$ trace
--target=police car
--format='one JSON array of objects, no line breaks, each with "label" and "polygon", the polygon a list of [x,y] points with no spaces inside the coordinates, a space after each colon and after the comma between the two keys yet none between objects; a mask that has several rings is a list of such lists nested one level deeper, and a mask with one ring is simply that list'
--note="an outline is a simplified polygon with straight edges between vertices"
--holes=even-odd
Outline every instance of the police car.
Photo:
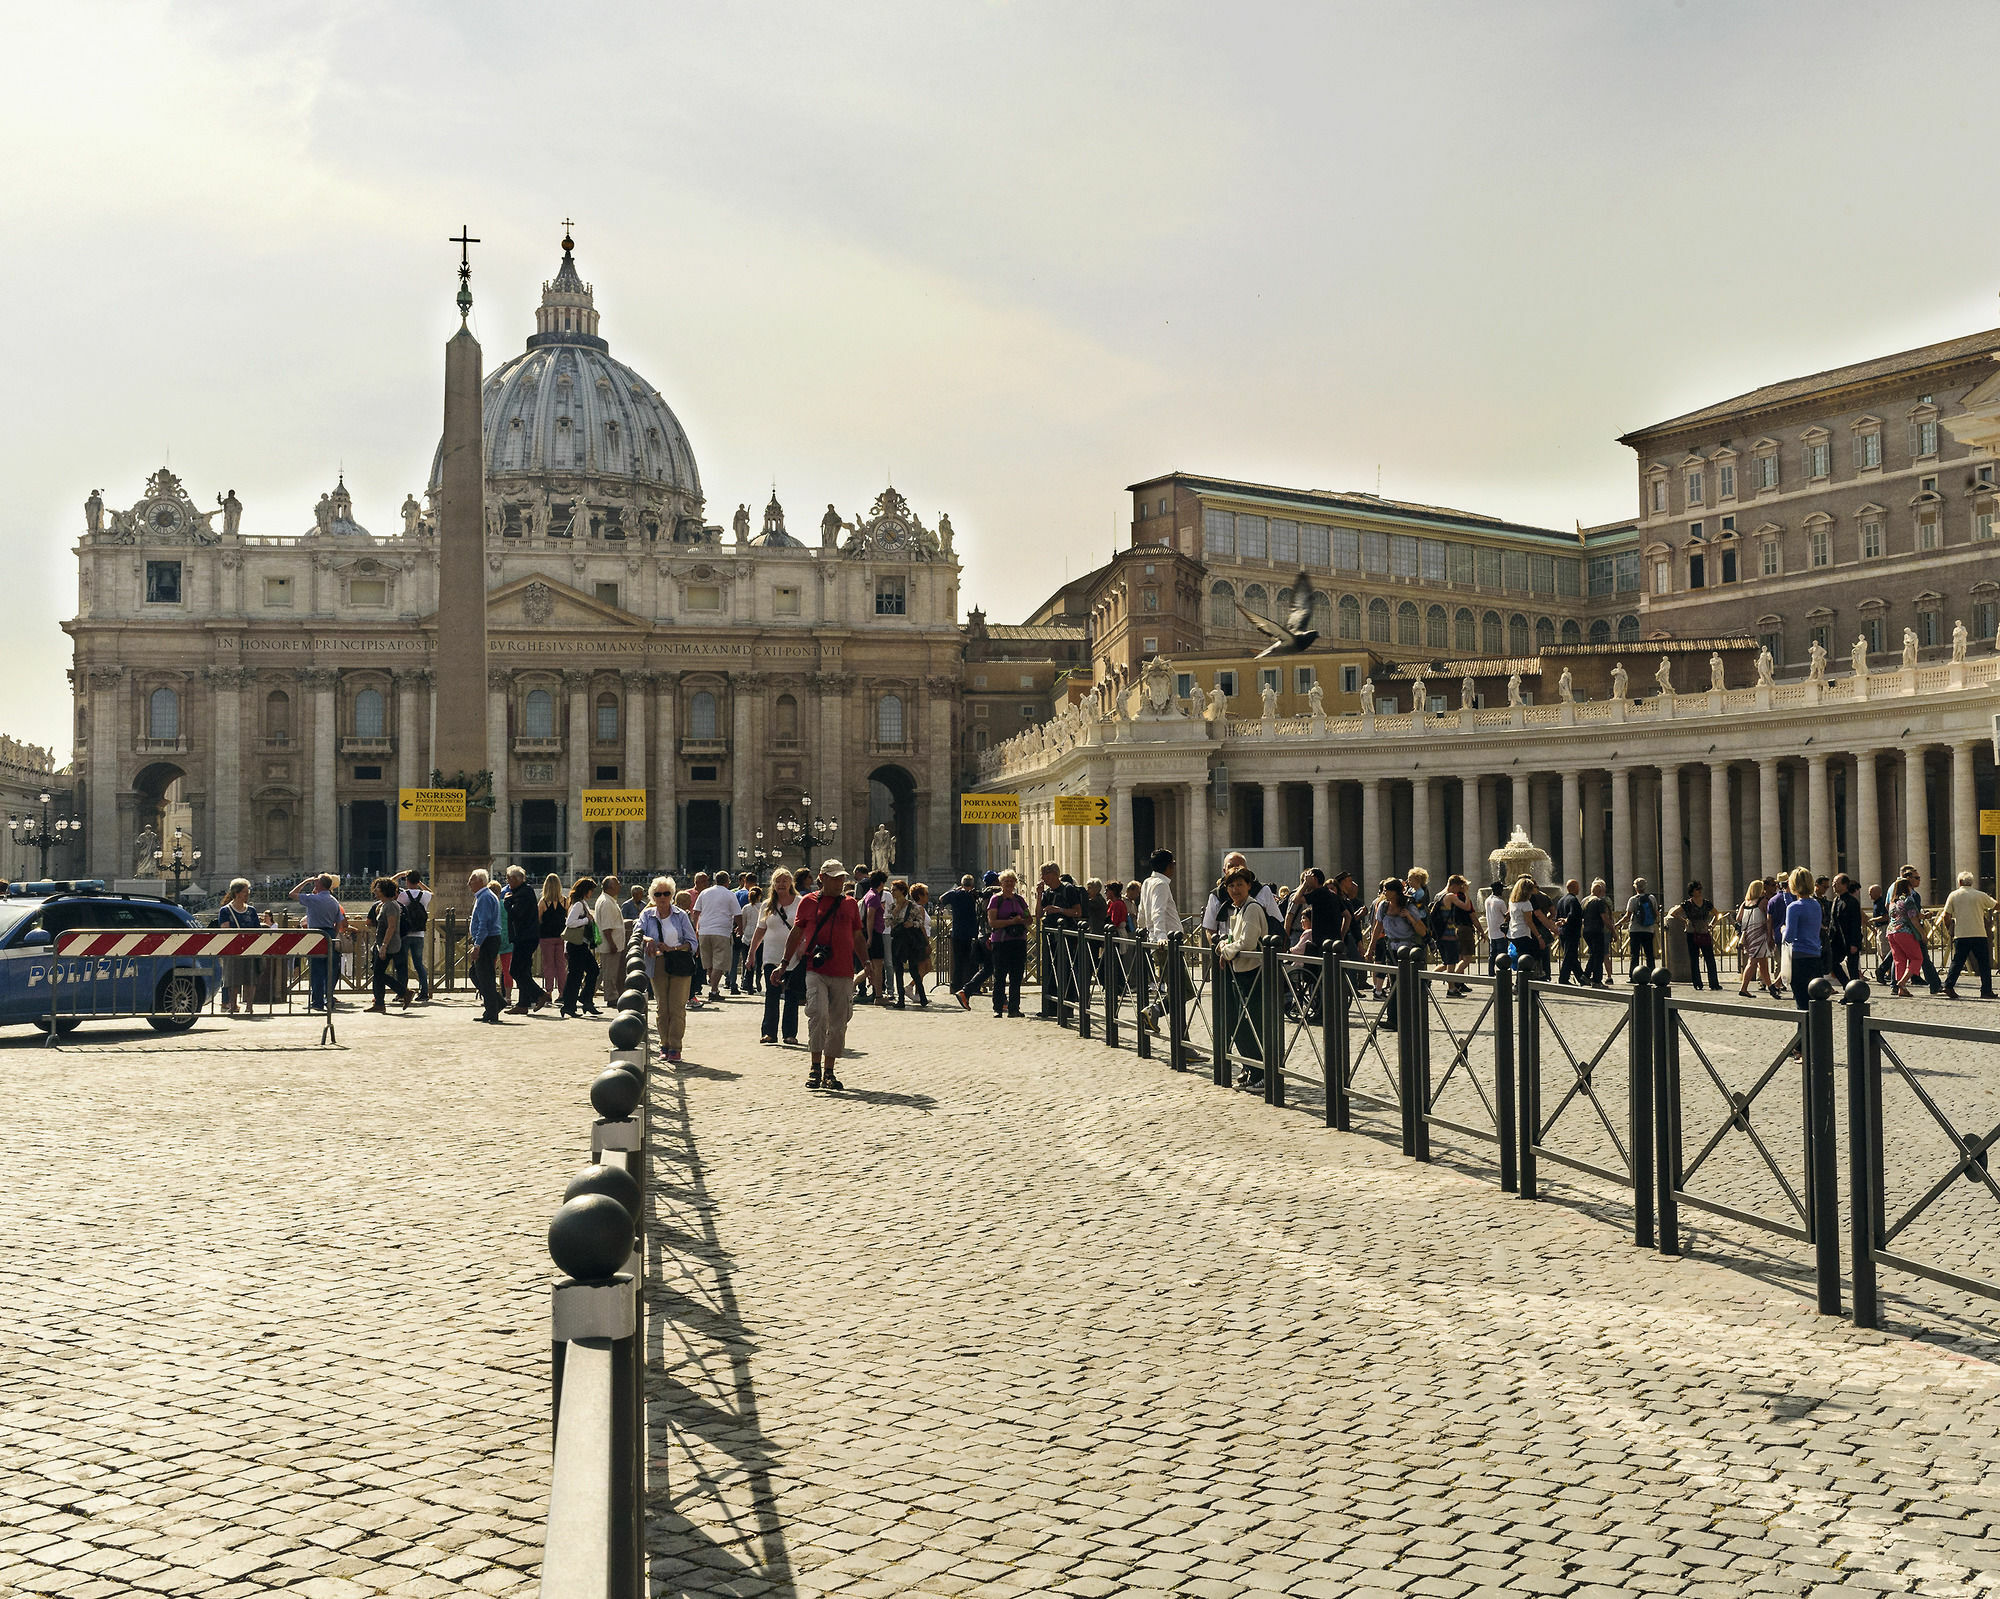
[{"label": "police car", "polygon": [[186,910],[168,900],[107,892],[101,883],[38,882],[12,885],[0,904],[0,1025],[33,1025],[48,1030],[53,1002],[56,1033],[65,1035],[86,1019],[143,1016],[156,1031],[177,1032],[192,1027],[219,981],[220,961],[211,957],[137,955],[126,957],[56,957],[51,946],[56,935],[78,929],[141,933],[195,928],[196,921]]}]

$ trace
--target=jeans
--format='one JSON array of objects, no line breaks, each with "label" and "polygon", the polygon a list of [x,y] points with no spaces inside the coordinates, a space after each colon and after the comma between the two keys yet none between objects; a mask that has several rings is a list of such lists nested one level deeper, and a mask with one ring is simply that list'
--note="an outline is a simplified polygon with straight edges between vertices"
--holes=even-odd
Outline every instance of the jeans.
[{"label": "jeans", "polygon": [[1634,974],[1642,963],[1650,967],[1656,964],[1655,947],[1655,933],[1651,930],[1641,931],[1634,929],[1629,934],[1628,977]]},{"label": "jeans", "polygon": [[1690,934],[1686,935],[1686,944],[1691,971],[1693,986],[1697,991],[1702,987],[1701,978],[1702,961],[1706,961],[1708,976],[1708,987],[1719,992],[1719,981],[1714,955],[1712,936],[1707,934]]},{"label": "jeans", "polygon": [[580,943],[567,947],[567,969],[561,995],[561,1009],[565,1015],[574,1015],[579,1007],[585,1010],[594,1010],[599,971],[596,955],[588,944]]},{"label": "jeans", "polygon": [[1574,939],[1565,934],[1561,937],[1562,959],[1557,981],[1565,984],[1569,983],[1573,975],[1579,983],[1587,981],[1583,966],[1578,957],[1581,943],[1581,933]]},{"label": "jeans", "polygon": [[1944,985],[1947,991],[1953,990],[1961,972],[1969,963],[1979,977],[1981,997],[1994,997],[1989,947],[1984,937],[1954,938],[1952,956]]},{"label": "jeans", "polygon": [[386,993],[392,986],[401,1000],[408,1001],[407,974],[402,969],[402,951],[387,955],[372,951],[372,967],[373,1001],[376,1006],[384,1005]]},{"label": "jeans", "polygon": [[525,1010],[545,1003],[548,996],[532,974],[533,958],[539,944],[538,935],[534,942],[518,944],[514,947],[511,974],[519,1005]]},{"label": "jeans", "polygon": [[[784,973],[778,971],[774,965],[764,965],[762,973],[765,997],[762,1030],[763,1037],[781,1037],[787,1043],[797,1043],[800,1001]],[[782,1011],[782,1034],[779,1028]]]},{"label": "jeans", "polygon": [[1792,990],[1796,1008],[1802,1012],[1808,1009],[1810,984],[1824,973],[1825,958],[1822,952],[1807,954],[1794,949],[1792,953]]},{"label": "jeans", "polygon": [[398,957],[398,986],[407,991],[410,973],[414,970],[418,983],[418,999],[429,1000],[431,993],[431,984],[426,959],[426,935],[421,933],[403,935],[402,949]]},{"label": "jeans", "polygon": [[497,970],[502,940],[496,935],[483,939],[477,948],[471,971],[472,980],[483,1001],[484,1020],[495,1020],[504,1006],[504,997],[499,984]]},{"label": "jeans", "polygon": [[1010,1014],[1019,1017],[1021,989],[1025,971],[1027,949],[1025,939],[1018,938],[1004,941],[993,947],[994,1010],[996,1015]]},{"label": "jeans", "polygon": [[1588,955],[1582,979],[1586,984],[1595,985],[1603,983],[1608,975],[1609,937],[1607,933],[1585,934]]},{"label": "jeans", "polygon": [[975,993],[993,972],[990,948],[982,938],[973,937],[963,940],[953,939],[953,974],[954,992],[970,996]]},{"label": "jeans", "polygon": [[330,1008],[331,975],[333,955],[308,957],[309,995],[309,1008],[317,1010]]}]

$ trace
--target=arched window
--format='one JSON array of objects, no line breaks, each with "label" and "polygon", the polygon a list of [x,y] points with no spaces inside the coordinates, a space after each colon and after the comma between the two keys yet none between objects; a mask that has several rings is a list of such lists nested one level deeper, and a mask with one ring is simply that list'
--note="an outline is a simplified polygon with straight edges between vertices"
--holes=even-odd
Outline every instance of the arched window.
[{"label": "arched window", "polygon": [[1434,605],[1427,609],[1425,620],[1426,646],[1435,649],[1448,649],[1448,615],[1442,606]]},{"label": "arched window", "polygon": [[1268,616],[1270,612],[1268,593],[1262,585],[1253,583],[1244,590],[1243,601],[1245,608],[1260,616]]},{"label": "arched window", "polygon": [[1600,618],[1595,620],[1590,624],[1588,636],[1589,642],[1594,645],[1601,645],[1611,641],[1611,630],[1609,624],[1604,620]]},{"label": "arched window", "polygon": [[291,729],[291,703],[288,695],[283,690],[272,690],[265,699],[263,731],[266,740],[273,743],[289,743]]},{"label": "arched window", "polygon": [[775,738],[781,741],[794,742],[798,739],[798,701],[790,694],[781,694],[775,704]]},{"label": "arched window", "polygon": [[1518,657],[1528,655],[1530,648],[1530,631],[1526,618],[1517,612],[1508,619],[1508,651],[1510,655]]},{"label": "arched window", "polygon": [[884,746],[899,745],[903,742],[903,703],[898,695],[886,694],[879,699],[877,709],[878,741]]},{"label": "arched window", "polygon": [[1460,607],[1454,615],[1454,648],[1470,653],[1478,648],[1475,619],[1473,613],[1467,608]]},{"label": "arched window", "polygon": [[615,695],[607,692],[598,696],[595,707],[595,740],[600,743],[615,743],[619,735],[619,705]]},{"label": "arched window", "polygon": [[379,690],[369,688],[358,691],[354,703],[355,733],[358,738],[378,739],[385,736],[385,699]]},{"label": "arched window", "polygon": [[1556,634],[1554,624],[1549,618],[1542,617],[1537,619],[1534,625],[1535,644],[1538,651],[1546,651],[1554,646]]},{"label": "arched window", "polygon": [[1360,604],[1354,596],[1344,594],[1338,602],[1339,634],[1340,638],[1358,640],[1362,637]]},{"label": "arched window", "polygon": [[1497,612],[1488,611],[1481,617],[1481,649],[1483,653],[1498,656],[1504,652],[1504,638],[1503,625]]},{"label": "arched window", "polygon": [[1369,639],[1375,642],[1389,642],[1391,635],[1391,613],[1387,601],[1378,597],[1370,601],[1368,609]]},{"label": "arched window", "polygon": [[1274,618],[1282,620],[1289,615],[1293,604],[1293,591],[1289,586],[1276,591],[1273,613]]},{"label": "arched window", "polygon": [[1636,643],[1640,637],[1640,628],[1636,615],[1628,614],[1619,618],[1617,624],[1617,638],[1619,643]]},{"label": "arched window", "polygon": [[718,737],[717,728],[718,719],[716,698],[711,692],[704,690],[695,693],[690,701],[688,735],[692,740],[713,741]]},{"label": "arched window", "polygon": [[148,737],[156,739],[177,739],[179,735],[179,712],[178,697],[173,689],[161,687],[154,690],[150,696],[148,710]]},{"label": "arched window", "polygon": [[1314,590],[1311,611],[1311,626],[1324,636],[1332,631],[1333,623],[1333,603],[1327,592]]},{"label": "arched window", "polygon": [[1216,627],[1228,627],[1236,625],[1235,592],[1231,584],[1219,581],[1211,586],[1210,601],[1210,625]]},{"label": "arched window", "polygon": [[523,736],[532,739],[546,739],[554,737],[554,702],[550,693],[542,689],[536,689],[529,692],[525,699]]},{"label": "arched window", "polygon": [[1582,641],[1582,634],[1576,620],[1570,619],[1563,622],[1561,630],[1561,641],[1564,646],[1580,645]]},{"label": "arched window", "polygon": [[1421,635],[1420,613],[1414,602],[1404,601],[1397,608],[1397,643],[1405,645],[1414,646],[1419,644]]}]

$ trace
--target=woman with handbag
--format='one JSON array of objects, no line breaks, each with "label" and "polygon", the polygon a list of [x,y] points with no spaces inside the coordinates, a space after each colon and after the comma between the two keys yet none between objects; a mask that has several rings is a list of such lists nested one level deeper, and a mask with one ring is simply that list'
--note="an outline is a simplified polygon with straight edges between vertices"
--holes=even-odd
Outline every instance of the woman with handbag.
[{"label": "woman with handbag", "polygon": [[[923,939],[923,916],[921,908],[911,897],[907,881],[897,877],[890,884],[891,899],[882,912],[887,932],[889,963],[895,991],[894,1008],[906,1008],[904,981],[906,971],[914,972]],[[919,979],[912,976],[919,1005],[926,1008],[928,1003]]]},{"label": "woman with handbag", "polygon": [[560,994],[567,976],[565,932],[567,909],[560,879],[555,873],[545,875],[539,899],[539,980],[546,990]]},{"label": "woman with handbag", "polygon": [[1232,992],[1226,996],[1230,1020],[1228,1048],[1245,1062],[1239,1069],[1236,1084],[1239,1088],[1259,1088],[1264,1080],[1264,1054],[1258,1030],[1262,1023],[1262,942],[1271,929],[1271,920],[1252,895],[1253,877],[1247,868],[1236,868],[1223,880],[1229,907],[1215,950],[1219,964],[1227,969]]},{"label": "woman with handbag", "polygon": [[[369,1009],[378,1014],[386,1013],[385,995],[390,983],[396,957],[401,951],[401,919],[396,886],[392,879],[384,877],[374,880],[373,890],[377,903],[371,910],[368,918],[373,934],[371,941],[373,1002]],[[396,987],[398,1003],[406,1009],[412,1000],[404,982]]]},{"label": "woman with handbag", "polygon": [[1001,873],[997,892],[986,905],[994,978],[993,1000],[995,1017],[1021,1018],[1020,992],[1026,964],[1029,909],[1027,901],[1018,892],[1018,875],[1010,869]]},{"label": "woman with handbag", "polygon": [[669,1063],[680,1062],[690,993],[700,971],[697,936],[688,911],[677,903],[675,881],[668,876],[655,877],[649,888],[650,907],[641,914],[637,927],[657,1005],[660,1044]]},{"label": "woman with handbag", "polygon": [[[254,957],[227,957],[224,964],[223,1000],[225,1013],[234,1016],[241,1010],[245,1015],[254,1013],[255,980],[261,963]],[[216,927],[255,931],[266,923],[250,905],[250,882],[240,877],[231,882],[225,901],[217,912]]]},{"label": "woman with handbag", "polygon": [[593,1017],[601,1014],[595,1003],[599,969],[596,953],[601,936],[594,910],[597,893],[596,881],[584,876],[576,881],[570,893],[563,935],[567,969],[561,995],[561,1014],[566,1017],[577,1016],[580,1002],[582,1013]]},{"label": "woman with handbag", "polygon": [[792,872],[782,867],[773,872],[768,895],[750,941],[750,970],[762,974],[765,998],[760,1042],[767,1044],[779,1043],[781,1009],[783,1043],[796,1045],[798,1041],[798,1018],[805,992],[805,971],[803,965],[791,972],[779,971],[795,923],[799,900]]}]

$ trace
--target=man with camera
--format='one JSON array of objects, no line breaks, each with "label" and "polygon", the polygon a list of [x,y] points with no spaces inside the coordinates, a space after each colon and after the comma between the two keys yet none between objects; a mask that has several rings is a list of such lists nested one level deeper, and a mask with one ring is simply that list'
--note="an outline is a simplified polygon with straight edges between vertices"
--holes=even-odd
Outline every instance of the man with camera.
[{"label": "man with camera", "polygon": [[778,977],[802,963],[806,971],[806,1006],[811,1064],[808,1087],[840,1091],[844,1086],[837,1078],[835,1064],[844,1047],[846,1030],[854,1009],[854,975],[868,960],[868,944],[858,903],[844,893],[846,870],[841,862],[830,859],[820,864],[817,889],[801,899]]}]

